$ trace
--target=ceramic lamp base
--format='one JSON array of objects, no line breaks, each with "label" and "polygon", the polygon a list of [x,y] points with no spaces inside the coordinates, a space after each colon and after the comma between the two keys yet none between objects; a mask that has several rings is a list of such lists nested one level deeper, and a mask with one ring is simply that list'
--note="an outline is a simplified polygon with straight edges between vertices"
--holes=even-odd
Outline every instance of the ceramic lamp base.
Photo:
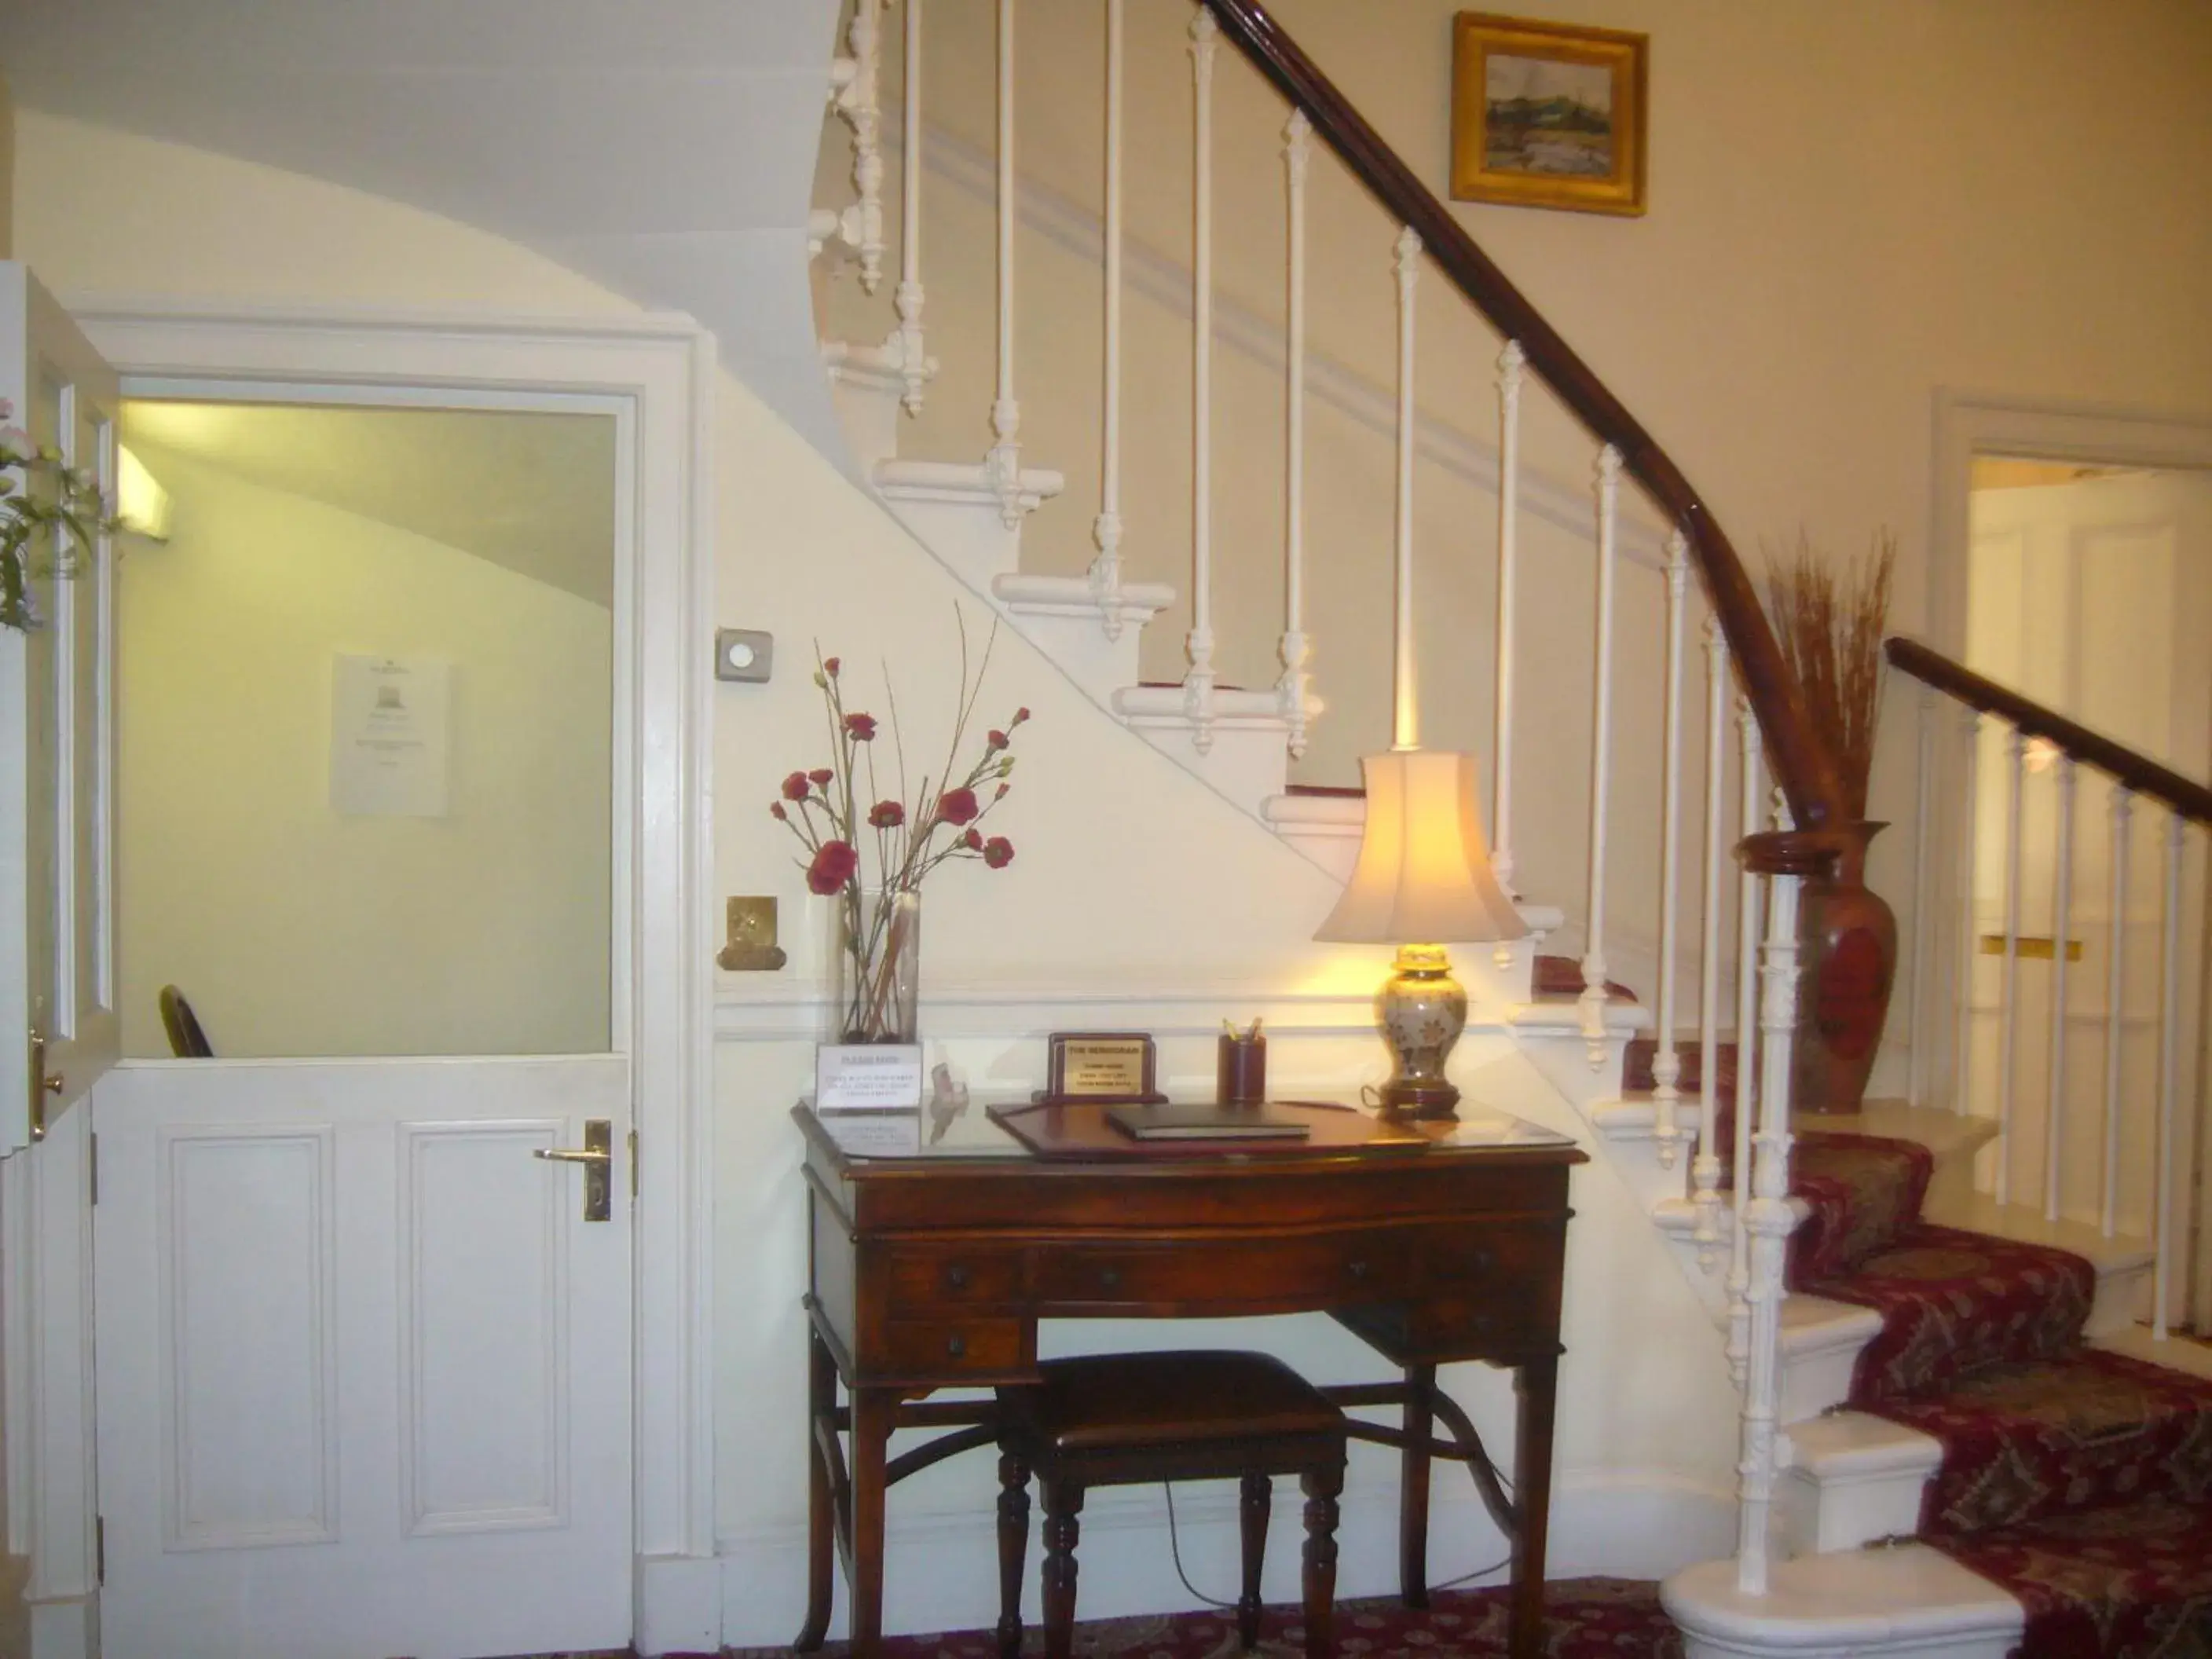
[{"label": "ceramic lamp base", "polygon": [[1455,1118],[1460,1091],[1445,1077],[1445,1063],[1466,1023],[1468,1003],[1463,988],[1452,977],[1446,951],[1440,945],[1401,945],[1392,975],[1377,994],[1376,1008],[1382,1035],[1395,1061],[1396,1072],[1378,1091],[1384,1112],[1390,1115],[1418,1119]]}]

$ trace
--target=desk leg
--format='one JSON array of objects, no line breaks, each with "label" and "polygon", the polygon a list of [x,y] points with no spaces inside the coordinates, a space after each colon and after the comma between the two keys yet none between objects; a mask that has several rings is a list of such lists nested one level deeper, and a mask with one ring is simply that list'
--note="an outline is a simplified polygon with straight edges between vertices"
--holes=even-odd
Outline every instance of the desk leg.
[{"label": "desk leg", "polygon": [[885,1468],[888,1443],[902,1396],[897,1389],[860,1388],[849,1390],[852,1428],[850,1468],[852,1531],[849,1566],[851,1603],[850,1659],[876,1659],[882,1632],[882,1601],[885,1534]]},{"label": "desk leg", "polygon": [[812,1652],[823,1645],[831,1616],[835,1573],[834,1533],[836,1520],[834,1486],[819,1443],[823,1425],[833,1419],[836,1407],[836,1378],[834,1358],[810,1323],[809,1341],[807,1434],[808,1499],[807,1563],[808,1606],[805,1624],[792,1644],[797,1652]]},{"label": "desk leg", "polygon": [[1436,1367],[1433,1364],[1417,1364],[1405,1367],[1407,1394],[1402,1425],[1407,1441],[1401,1452],[1400,1551],[1401,1601],[1408,1608],[1427,1608],[1429,1602],[1425,1573],[1430,1507],[1431,1454]]},{"label": "desk leg", "polygon": [[1518,1401],[1514,1504],[1519,1522],[1512,1560],[1512,1599],[1509,1652],[1512,1659],[1540,1659],[1542,1653],[1548,1510],[1553,1471],[1557,1358],[1548,1357],[1527,1362],[1516,1372]]}]

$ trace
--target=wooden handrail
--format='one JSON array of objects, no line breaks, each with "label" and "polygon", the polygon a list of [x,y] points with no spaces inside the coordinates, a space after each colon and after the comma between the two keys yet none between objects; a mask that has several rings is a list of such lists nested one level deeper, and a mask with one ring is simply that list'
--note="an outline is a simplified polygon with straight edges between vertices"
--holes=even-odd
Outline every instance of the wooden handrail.
[{"label": "wooden handrail", "polygon": [[2200,823],[2212,823],[2212,790],[2177,773],[2120,743],[2062,716],[2048,708],[1978,674],[1915,640],[1897,635],[1885,641],[1887,661],[1903,672],[1977,710],[2001,717],[2027,736],[2046,739],[2071,758],[2108,774],[2130,791],[2160,800],[2181,815]]},{"label": "wooden handrail", "polygon": [[1686,538],[1765,740],[1768,762],[1800,827],[1813,828],[1839,820],[1844,796],[1836,762],[1815,733],[1762,609],[1756,588],[1724,532],[1672,459],[1474,240],[1449,209],[1420,180],[1256,0],[1200,0],[1244,55],[1299,110],[1360,181],[1399,222],[1416,230],[1435,264],[1474,307],[1523,351],[1527,362],[1600,440],[1620,451],[1626,468]]}]

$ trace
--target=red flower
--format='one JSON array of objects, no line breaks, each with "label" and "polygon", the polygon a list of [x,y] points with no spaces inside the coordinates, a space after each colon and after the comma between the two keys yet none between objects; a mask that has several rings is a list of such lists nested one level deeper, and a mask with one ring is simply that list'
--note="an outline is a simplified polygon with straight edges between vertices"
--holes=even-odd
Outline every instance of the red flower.
[{"label": "red flower", "polygon": [[994,836],[988,841],[983,848],[983,859],[988,867],[994,869],[1003,868],[1013,860],[1014,849],[1009,839],[1003,836]]},{"label": "red flower", "polygon": [[817,895],[828,896],[836,893],[854,873],[858,864],[858,854],[851,845],[844,842],[833,840],[823,843],[809,866],[806,878],[810,890]]},{"label": "red flower", "polygon": [[987,742],[988,750],[994,751],[1006,749],[1010,744],[1010,739],[1005,732],[994,729],[988,732]]},{"label": "red flower", "polygon": [[1024,705],[1018,709],[1011,725],[1018,726],[1027,721],[1030,717],[1030,710]]},{"label": "red flower", "polygon": [[815,769],[808,773],[808,778],[814,785],[825,788],[833,781],[835,775],[831,769],[823,768]]},{"label": "red flower", "polygon": [[827,659],[823,665],[825,673],[834,678],[839,674],[841,666],[841,659],[835,655]]},{"label": "red flower", "polygon": [[854,740],[862,742],[872,741],[876,734],[877,722],[873,717],[866,714],[854,714],[845,716],[844,726],[848,735]]},{"label": "red flower", "polygon": [[979,829],[969,828],[963,838],[961,844],[974,851],[981,851],[985,842]]},{"label": "red flower", "polygon": [[969,824],[977,817],[981,809],[974,790],[963,786],[941,794],[938,805],[938,814],[942,820],[956,826]]},{"label": "red flower", "polygon": [[802,801],[808,798],[810,787],[807,774],[795,771],[786,778],[781,787],[781,793],[786,800]]},{"label": "red flower", "polygon": [[887,829],[897,827],[904,823],[906,815],[902,804],[894,800],[886,800],[877,803],[870,811],[867,821],[872,828]]},{"label": "red flower", "polygon": [[779,821],[787,821],[787,814],[781,802],[771,803],[770,811],[773,817]]},{"label": "red flower", "polygon": [[994,799],[1002,799],[1008,793],[1011,786],[1007,783],[1002,781],[997,787],[994,795]]}]

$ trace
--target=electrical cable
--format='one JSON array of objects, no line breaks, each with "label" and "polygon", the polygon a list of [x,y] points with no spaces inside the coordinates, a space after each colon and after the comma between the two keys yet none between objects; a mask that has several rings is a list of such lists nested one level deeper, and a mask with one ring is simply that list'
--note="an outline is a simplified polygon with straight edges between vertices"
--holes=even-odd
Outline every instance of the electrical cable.
[{"label": "electrical cable", "polygon": [[[1164,1482],[1170,1534],[1171,1553],[1177,1576],[1186,1591],[1197,1600],[1218,1610],[1236,1611],[1237,1602],[1215,1598],[1198,1589],[1187,1574],[1181,1556],[1172,1482]],[[1452,1578],[1430,1584],[1431,1590],[1450,1589],[1509,1567],[1512,1559],[1509,1556]]]}]

